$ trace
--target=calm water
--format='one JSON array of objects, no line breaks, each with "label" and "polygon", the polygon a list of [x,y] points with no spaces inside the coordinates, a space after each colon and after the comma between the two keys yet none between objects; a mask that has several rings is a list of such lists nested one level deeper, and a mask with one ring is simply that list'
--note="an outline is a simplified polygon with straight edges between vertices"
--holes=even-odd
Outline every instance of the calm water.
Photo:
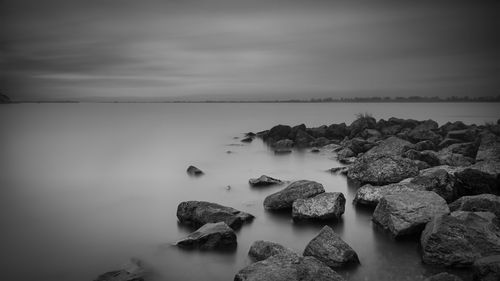
[{"label": "calm water", "polygon": [[[436,120],[441,124],[447,121],[461,120],[467,123],[495,122],[500,117],[499,104],[390,104],[33,104],[0,106],[0,191],[0,204],[2,280],[91,280],[101,273],[117,268],[131,257],[139,257],[154,267],[158,280],[231,280],[239,269],[250,263],[247,254],[250,243],[259,239],[275,241],[301,252],[323,225],[319,224],[294,224],[289,215],[268,213],[262,207],[263,198],[283,187],[251,188],[247,179],[265,174],[285,180],[311,179],[322,183],[327,191],[339,191],[345,194],[348,201],[343,219],[329,224],[358,252],[362,266],[339,272],[349,280],[418,280],[438,270],[421,264],[417,241],[395,241],[371,224],[371,211],[354,207],[351,203],[357,187],[348,184],[345,178],[328,174],[325,170],[338,165],[330,153],[295,152],[289,155],[274,156],[259,140],[244,146],[235,138],[248,131],[259,131],[280,123],[293,125],[301,123],[311,126],[352,121],[357,113],[371,112],[375,118],[397,117]],[[171,244],[191,231],[177,224],[175,213],[178,203],[185,200],[206,200],[228,205],[255,215],[256,219],[238,231],[238,248],[230,254],[179,250]],[[192,163],[207,173],[199,178],[187,177],[185,170]]]}]

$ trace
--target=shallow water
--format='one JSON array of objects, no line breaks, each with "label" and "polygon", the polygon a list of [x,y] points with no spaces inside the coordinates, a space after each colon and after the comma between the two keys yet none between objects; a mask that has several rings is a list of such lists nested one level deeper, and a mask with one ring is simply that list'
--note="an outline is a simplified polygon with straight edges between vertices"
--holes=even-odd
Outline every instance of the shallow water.
[{"label": "shallow water", "polygon": [[[26,104],[4,105],[0,107],[1,138],[0,143],[0,204],[2,280],[91,280],[101,273],[117,268],[131,257],[139,257],[154,268],[156,280],[231,280],[239,269],[250,263],[247,254],[250,243],[260,239],[275,241],[301,252],[323,225],[318,223],[293,223],[289,214],[266,212],[262,206],[263,198],[283,187],[251,188],[247,179],[265,174],[289,181],[308,179],[322,183],[327,191],[341,191],[347,196],[346,210],[341,221],[328,223],[357,251],[362,265],[339,272],[349,280],[418,280],[442,269],[421,265],[417,240],[395,241],[371,223],[371,209],[357,208],[351,204],[357,187],[348,183],[344,177],[332,175],[325,170],[339,165],[328,152],[315,154],[304,151],[275,157],[259,139],[243,146],[236,137],[242,137],[244,132],[265,130],[278,123],[294,125],[304,123],[308,126],[345,122],[349,124],[357,113],[371,112],[376,119],[394,116],[402,118],[433,119],[442,124],[447,121],[461,120],[467,123],[495,122],[500,117],[497,104],[464,103],[408,104],[331,104]],[[171,244],[192,230],[178,224],[175,214],[178,203],[185,200],[204,200],[228,205],[255,215],[257,219],[238,230],[238,246],[235,251],[218,253],[180,250]],[[207,173],[199,178],[189,177],[184,170],[193,163]],[[467,271],[458,271],[460,275],[468,275]]]}]

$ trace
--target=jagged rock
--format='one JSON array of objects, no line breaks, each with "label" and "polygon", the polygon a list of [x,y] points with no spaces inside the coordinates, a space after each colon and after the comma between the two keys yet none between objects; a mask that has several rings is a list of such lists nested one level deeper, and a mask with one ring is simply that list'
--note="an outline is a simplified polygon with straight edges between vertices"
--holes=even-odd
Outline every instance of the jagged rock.
[{"label": "jagged rock", "polygon": [[203,175],[204,173],[203,171],[196,167],[191,165],[187,168],[187,172],[189,175],[198,176]]},{"label": "jagged rock", "polygon": [[491,255],[493,256],[484,257],[476,260],[473,265],[473,272],[474,280],[487,281],[496,281],[500,280],[500,255]]},{"label": "jagged rock", "polygon": [[339,219],[345,210],[345,198],[343,194],[339,192],[331,192],[327,193],[322,193],[313,197],[305,199],[298,199],[293,202],[292,209],[292,217],[295,219]]},{"label": "jagged rock", "polygon": [[345,242],[328,226],[324,226],[317,236],[312,239],[305,248],[303,255],[306,256],[312,256],[316,258],[332,268],[341,267],[351,264],[359,264],[359,260],[356,252]]},{"label": "jagged rock", "polygon": [[177,242],[176,245],[181,247],[190,248],[199,248],[203,250],[222,249],[234,248],[237,244],[236,235],[233,229],[223,222],[216,223],[208,223],[204,225],[194,232],[190,234],[185,238]]},{"label": "jagged rock", "polygon": [[455,275],[444,272],[437,274],[427,278],[423,281],[463,281],[462,279]]},{"label": "jagged rock", "polygon": [[477,153],[476,157],[476,161],[500,161],[500,138],[492,133],[486,133],[481,136],[480,144]]},{"label": "jagged rock", "polygon": [[407,182],[401,182],[382,186],[374,186],[370,184],[364,185],[357,190],[354,200],[355,203],[363,205],[376,206],[379,202],[381,198],[387,195],[392,194],[404,192],[409,192],[413,191],[422,190],[420,186]]},{"label": "jagged rock", "polygon": [[134,258],[121,269],[116,270],[104,273],[98,276],[94,281],[144,281],[148,280],[148,272],[143,266],[142,262],[139,260]]},{"label": "jagged rock", "polygon": [[274,142],[279,141],[279,140],[288,138],[289,135],[292,129],[290,126],[286,125],[280,125],[282,124],[275,126],[269,130],[269,132],[264,136],[264,140]]},{"label": "jagged rock", "polygon": [[473,158],[467,157],[461,154],[452,153],[448,153],[444,154],[440,153],[438,154],[439,160],[441,165],[458,166],[469,166],[475,163],[475,161]]},{"label": "jagged rock", "polygon": [[297,254],[292,250],[285,247],[280,244],[268,241],[258,240],[253,243],[250,248],[248,255],[256,261],[261,261],[266,259],[272,256],[282,254]]},{"label": "jagged rock", "polygon": [[264,201],[264,205],[265,209],[271,210],[288,209],[292,208],[292,205],[295,200],[302,198],[307,198],[312,197],[318,194],[325,192],[323,185],[314,181],[304,180],[301,180],[293,182],[284,189],[278,192],[272,194],[266,197]]},{"label": "jagged rock", "polygon": [[320,137],[318,138],[317,138],[310,143],[310,146],[317,147],[322,147],[327,145],[331,143],[332,142],[328,139],[324,137]]},{"label": "jagged rock", "polygon": [[452,123],[450,122],[448,122],[440,127],[439,129],[445,134],[450,131],[467,129],[469,127],[460,121],[456,121]]},{"label": "jagged rock", "polygon": [[448,202],[452,202],[460,196],[459,185],[456,178],[445,169],[443,167],[442,169],[438,168],[439,169],[427,169],[420,171],[420,174],[409,181],[409,182],[422,188],[422,190],[433,191],[442,197]]},{"label": "jagged rock", "polygon": [[449,138],[444,138],[437,146],[441,149],[442,149],[454,144],[463,143],[463,141],[461,140]]},{"label": "jagged rock", "polygon": [[436,146],[432,141],[428,140],[424,140],[419,142],[414,145],[414,149],[418,151],[431,150],[435,150],[436,148]]},{"label": "jagged rock", "polygon": [[347,139],[342,141],[341,144],[344,148],[347,148],[351,150],[356,154],[363,153],[369,150],[375,146],[377,144],[370,141],[359,138],[354,138],[352,139]]},{"label": "jagged rock", "polygon": [[443,266],[464,267],[471,266],[478,258],[500,254],[500,231],[498,219],[493,213],[487,212],[471,212],[457,211],[450,214],[437,216],[427,224],[421,236],[422,257],[423,263]]},{"label": "jagged rock", "polygon": [[374,138],[379,138],[383,135],[378,130],[374,129],[366,129],[361,132],[360,136],[365,139]]},{"label": "jagged rock", "polygon": [[195,227],[200,227],[207,223],[225,222],[228,225],[234,229],[240,227],[245,222],[252,220],[254,216],[250,214],[240,211],[230,207],[224,206],[214,203],[202,201],[186,201],[179,204],[177,210],[177,217],[181,223],[191,225]]},{"label": "jagged rock", "polygon": [[376,185],[381,185],[398,182],[404,179],[418,175],[418,167],[412,160],[396,156],[385,155],[373,155],[365,157],[365,156],[359,158],[350,166],[347,177],[351,179],[356,180],[362,183],[370,183]]},{"label": "jagged rock", "polygon": [[305,124],[299,124],[301,125],[297,125],[291,128],[291,130],[288,136],[289,139],[295,139],[298,132],[301,131],[306,132],[307,128]]},{"label": "jagged rock", "polygon": [[376,126],[376,122],[375,118],[368,116],[363,116],[359,118],[357,118],[354,122],[353,121],[349,127],[350,133],[349,138],[353,138],[362,132],[363,130],[368,129],[374,129]]},{"label": "jagged rock", "polygon": [[441,162],[439,158],[439,156],[435,151],[427,150],[423,151],[419,151],[412,149],[409,150],[405,152],[404,151],[403,157],[405,157],[409,159],[421,161],[426,163],[430,166],[437,166],[441,164]]},{"label": "jagged rock", "polygon": [[442,149],[439,153],[443,155],[446,154],[452,154],[450,153],[459,154],[474,159],[476,156],[478,148],[477,144],[470,142],[468,143],[458,143],[450,145],[447,147]]},{"label": "jagged rock", "polygon": [[326,133],[327,127],[328,126],[324,125],[319,127],[307,129],[306,130],[307,133],[315,138],[325,137]]},{"label": "jagged rock", "polygon": [[401,139],[397,137],[392,136],[378,143],[378,144],[369,150],[364,154],[364,157],[375,155],[382,155],[380,154],[387,155],[400,156],[406,151],[414,147],[413,144],[405,140]]},{"label": "jagged rock", "polygon": [[471,142],[475,140],[477,134],[475,130],[470,128],[468,128],[466,129],[458,130],[448,131],[446,138],[458,139],[464,142]]},{"label": "jagged rock", "polygon": [[415,142],[419,142],[425,140],[429,140],[436,144],[437,144],[441,141],[442,137],[438,134],[433,131],[437,129],[438,127],[437,123],[432,120],[428,120],[421,123],[411,130],[407,135],[409,138]]},{"label": "jagged rock", "polygon": [[337,155],[338,159],[345,159],[356,156],[356,155],[351,149],[347,148],[344,148],[337,152]]},{"label": "jagged rock", "polygon": [[455,201],[449,205],[450,211],[460,211],[483,212],[493,212],[496,216],[500,218],[500,197],[492,194],[480,194],[482,195],[468,196],[464,196]]},{"label": "jagged rock", "polygon": [[373,221],[392,233],[396,237],[420,233],[428,222],[435,216],[449,213],[449,208],[444,199],[435,193],[430,191],[413,191],[411,192],[399,193],[387,195],[381,198],[373,214]]},{"label": "jagged rock", "polygon": [[294,142],[297,147],[307,147],[315,140],[314,137],[313,137],[306,132],[302,131],[298,131],[296,135],[295,140]]},{"label": "jagged rock", "polygon": [[347,127],[348,126],[344,123],[340,123],[342,124],[333,124],[329,126],[326,130],[325,135],[327,138],[332,139],[340,140],[344,138],[350,134],[350,132]]},{"label": "jagged rock", "polygon": [[249,184],[253,186],[265,186],[277,184],[281,184],[283,183],[281,180],[264,175],[262,175],[258,178],[253,178],[249,180]]},{"label": "jagged rock", "polygon": [[247,137],[243,139],[242,138],[241,142],[250,143],[254,140],[253,139],[252,137]]},{"label": "jagged rock", "polygon": [[459,196],[476,195],[486,193],[490,193],[494,194],[498,193],[498,189],[499,185],[497,175],[490,174],[482,171],[475,168],[464,168],[466,169],[459,170],[454,173],[454,175],[460,182]]},{"label": "jagged rock", "polygon": [[343,278],[330,268],[320,261],[313,257],[303,257],[293,254],[280,254],[271,256],[267,259],[254,263],[244,268],[237,273],[233,281],[344,281]]}]

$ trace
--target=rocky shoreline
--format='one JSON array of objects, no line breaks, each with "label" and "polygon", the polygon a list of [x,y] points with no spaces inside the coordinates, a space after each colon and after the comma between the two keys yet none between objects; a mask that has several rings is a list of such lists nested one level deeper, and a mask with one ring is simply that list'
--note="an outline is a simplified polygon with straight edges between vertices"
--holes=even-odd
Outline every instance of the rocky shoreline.
[{"label": "rocky shoreline", "polygon": [[[313,152],[323,151],[335,155],[345,166],[329,169],[334,174],[342,174],[359,185],[353,204],[373,207],[373,222],[395,238],[420,239],[422,262],[443,268],[443,272],[425,280],[463,280],[458,277],[444,272],[446,267],[468,268],[473,272],[474,280],[500,280],[500,176],[500,119],[497,124],[467,125],[459,121],[440,126],[433,120],[422,121],[394,118],[377,120],[367,114],[361,115],[349,126],[344,123],[308,128],[303,124],[295,126],[279,125],[258,133],[247,133],[241,142],[250,143],[256,138],[262,139],[275,154],[293,153],[295,149],[307,149]],[[322,230],[306,245],[302,255],[275,242],[257,241],[250,247],[249,255],[255,262],[237,272],[233,280],[287,280],[345,280],[334,270],[351,266],[362,266],[363,257],[356,254],[355,248],[343,241],[337,233],[325,224]],[[187,201],[179,204],[177,211],[179,222],[198,229],[177,242],[176,246],[211,250],[236,247],[237,236],[234,230],[253,220],[253,215],[211,202]],[[294,220],[308,220],[323,221],[339,219],[344,212],[345,198],[341,192],[326,192],[322,184],[311,180],[300,180],[291,183],[281,190],[266,197],[262,205],[267,211],[288,210]],[[282,180],[263,175],[249,181],[250,187],[285,184]],[[146,276],[124,275],[122,269],[119,279],[113,274],[102,274],[97,280],[146,280]],[[187,172],[191,175],[200,175],[204,172],[191,165]]]}]

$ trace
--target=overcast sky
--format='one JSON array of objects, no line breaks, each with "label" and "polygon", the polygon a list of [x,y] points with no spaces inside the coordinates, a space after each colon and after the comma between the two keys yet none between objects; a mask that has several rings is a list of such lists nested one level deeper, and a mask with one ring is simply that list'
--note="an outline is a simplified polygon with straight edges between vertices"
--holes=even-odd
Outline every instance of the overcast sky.
[{"label": "overcast sky", "polygon": [[482,96],[499,94],[500,68],[500,1],[336,1],[298,0],[294,1],[248,0],[42,0],[0,0],[0,90],[15,99],[87,99],[153,98],[181,100],[221,99],[240,100],[284,99],[290,98],[417,95],[430,96]]}]

